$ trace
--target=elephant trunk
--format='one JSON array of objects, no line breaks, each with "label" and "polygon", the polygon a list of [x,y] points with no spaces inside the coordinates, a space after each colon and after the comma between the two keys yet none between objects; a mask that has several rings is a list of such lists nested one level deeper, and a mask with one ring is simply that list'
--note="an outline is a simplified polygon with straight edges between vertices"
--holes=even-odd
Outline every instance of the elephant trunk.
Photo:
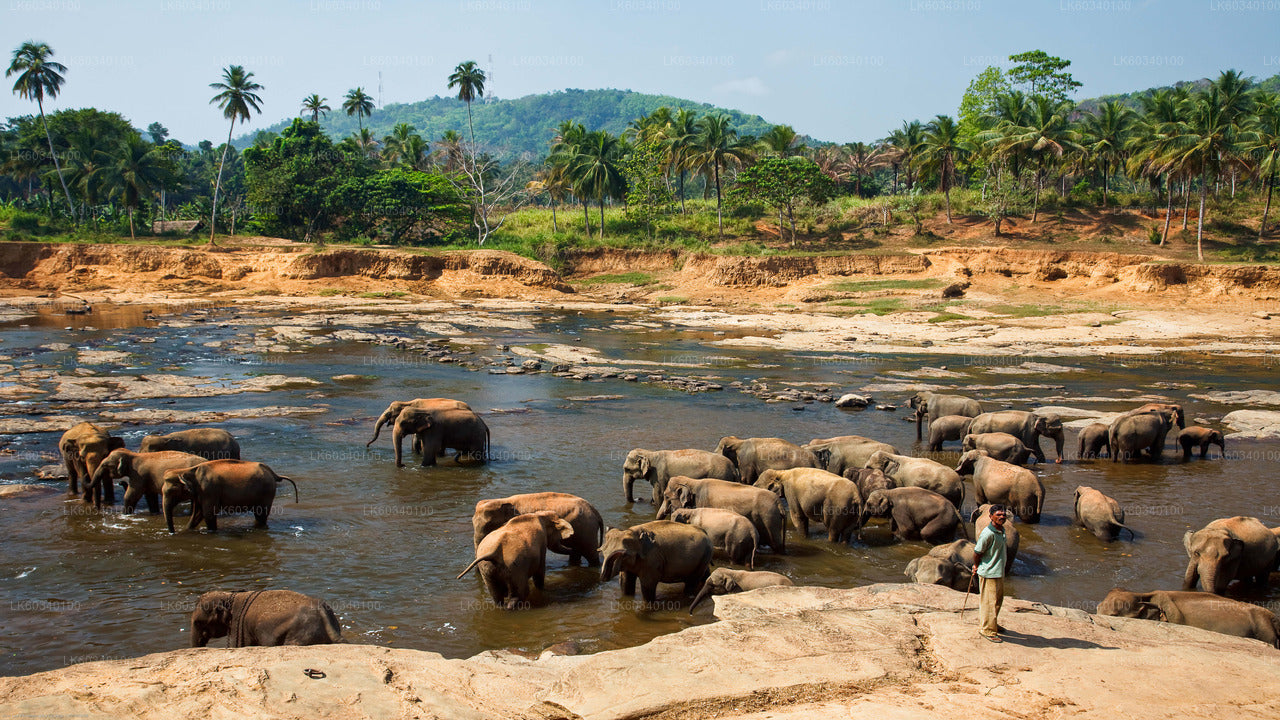
[{"label": "elephant trunk", "polygon": [[628,503],[634,503],[633,490],[635,479],[630,473],[624,472],[623,480],[623,484],[625,500]]},{"label": "elephant trunk", "polygon": [[669,515],[671,510],[672,510],[670,501],[664,497],[664,498],[656,513],[656,519],[660,520],[664,519]]},{"label": "elephant trunk", "polygon": [[712,595],[712,587],[709,581],[704,583],[702,587],[691,603],[688,614],[693,615],[694,609],[706,599]]},{"label": "elephant trunk", "polygon": [[624,553],[621,551],[615,551],[607,556],[602,564],[601,571],[601,582],[611,580],[618,572],[617,565]]},{"label": "elephant trunk", "polygon": [[198,621],[193,621],[190,633],[190,639],[191,647],[204,647],[208,644],[209,637],[202,627],[202,623]]},{"label": "elephant trunk", "polygon": [[1063,431],[1059,429],[1052,436],[1054,440],[1056,456],[1056,462],[1060,464],[1063,460],[1063,456],[1065,436]]}]

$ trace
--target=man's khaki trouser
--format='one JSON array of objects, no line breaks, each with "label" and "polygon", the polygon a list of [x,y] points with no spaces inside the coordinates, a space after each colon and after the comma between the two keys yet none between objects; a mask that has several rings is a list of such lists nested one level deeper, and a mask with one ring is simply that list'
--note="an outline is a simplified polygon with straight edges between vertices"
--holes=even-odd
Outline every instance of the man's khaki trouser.
[{"label": "man's khaki trouser", "polygon": [[979,627],[982,634],[990,636],[996,635],[998,626],[997,619],[1003,600],[1003,586],[1004,578],[987,578],[979,577],[980,585],[979,616]]}]

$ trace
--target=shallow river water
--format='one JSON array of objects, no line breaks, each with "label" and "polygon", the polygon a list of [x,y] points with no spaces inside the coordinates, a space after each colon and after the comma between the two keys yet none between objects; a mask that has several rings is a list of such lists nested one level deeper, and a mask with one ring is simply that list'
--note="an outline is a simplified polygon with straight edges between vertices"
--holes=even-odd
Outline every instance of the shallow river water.
[{"label": "shallow river water", "polygon": [[[625,526],[653,519],[651,505],[623,503],[620,464],[631,447],[713,449],[722,435],[775,436],[798,442],[844,434],[869,435],[920,455],[905,403],[914,382],[936,384],[980,398],[989,408],[1059,405],[1111,412],[1163,397],[1184,403],[1191,418],[1217,416],[1242,407],[1189,397],[1189,393],[1274,388],[1275,366],[1269,359],[1166,354],[1135,359],[1051,359],[1058,369],[1020,366],[1034,358],[791,353],[714,345],[727,336],[709,329],[644,327],[630,313],[543,311],[480,314],[505,319],[494,327],[454,325],[455,341],[472,342],[477,357],[523,359],[501,349],[579,343],[642,375],[639,383],[611,377],[587,382],[542,373],[497,375],[428,359],[417,351],[353,340],[249,346],[279,325],[305,324],[306,310],[205,309],[200,313],[123,308],[74,317],[48,313],[0,325],[0,351],[15,368],[73,374],[84,349],[122,351],[131,355],[90,369],[112,377],[164,372],[234,381],[268,373],[311,378],[322,384],[214,397],[112,401],[119,409],[224,410],[272,405],[320,408],[320,414],[221,422],[240,439],[244,459],[261,461],[298,482],[302,502],[281,490],[266,531],[253,529],[251,516],[223,518],[218,533],[166,531],[159,515],[95,511],[58,493],[0,501],[0,674],[24,674],[88,660],[123,658],[185,647],[192,601],[207,589],[287,588],[323,598],[339,613],[347,641],[431,650],[453,658],[502,647],[534,652],[570,640],[584,653],[627,646],[712,619],[709,603],[691,617],[677,586],[661,586],[657,608],[643,609],[588,567],[567,568],[565,556],[550,555],[546,589],[527,610],[503,611],[491,605],[476,574],[454,579],[473,557],[470,516],[477,499],[556,489],[591,500],[610,525]],[[1228,458],[1181,463],[1170,440],[1163,463],[1129,465],[1102,461],[1033,466],[1049,490],[1045,517],[1039,525],[1018,524],[1023,540],[1008,594],[1090,610],[1115,585],[1137,590],[1178,587],[1187,562],[1181,535],[1219,517],[1243,514],[1280,526],[1280,443],[1228,441]],[[483,414],[492,431],[495,460],[482,466],[394,467],[388,431],[367,451],[373,420],[393,399],[436,396],[463,399]],[[758,567],[785,573],[801,584],[841,587],[905,580],[901,569],[929,546],[895,541],[877,524],[848,546],[788,535],[788,556],[759,555]],[[1139,537],[1105,545],[1071,524],[1072,492],[1083,483],[1118,498]],[[845,411],[830,403],[764,402],[729,385],[754,380],[840,394],[890,384],[869,394],[897,409]],[[4,436],[13,455],[0,456],[0,483],[31,483],[35,466],[54,462],[59,432]],[[373,316],[319,321],[316,336],[351,327],[423,340],[419,324],[433,317]],[[4,413],[94,417],[100,406],[63,406],[38,395]],[[692,394],[642,380],[650,372],[711,378],[724,390]],[[144,433],[182,429],[173,423],[113,429],[135,450]],[[945,367],[962,377],[913,377],[923,366]],[[1280,609],[1280,588],[1245,598]],[[1068,430],[1067,454],[1074,455],[1075,430]]]}]

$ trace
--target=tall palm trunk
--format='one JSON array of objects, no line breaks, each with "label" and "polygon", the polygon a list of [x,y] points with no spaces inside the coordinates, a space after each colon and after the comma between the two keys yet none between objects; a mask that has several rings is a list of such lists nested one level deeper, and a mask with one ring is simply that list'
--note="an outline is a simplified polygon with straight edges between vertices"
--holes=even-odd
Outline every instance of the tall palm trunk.
[{"label": "tall palm trunk", "polygon": [[1170,174],[1166,174],[1166,189],[1167,199],[1166,216],[1160,244],[1163,248],[1166,242],[1170,227],[1173,203],[1174,182]]},{"label": "tall palm trunk", "polygon": [[134,208],[129,206],[128,210],[131,239],[132,240],[136,241],[136,238],[134,222]]},{"label": "tall palm trunk", "polygon": [[681,213],[682,215],[686,214],[685,201],[685,181],[686,171],[681,168],[679,182],[679,188],[681,208]]},{"label": "tall palm trunk", "polygon": [[1184,204],[1182,216],[1182,230],[1186,231],[1188,227],[1189,204],[1190,196],[1190,186],[1191,177],[1189,174],[1183,183]]},{"label": "tall palm trunk", "polygon": [[1272,193],[1275,182],[1276,173],[1273,171],[1268,178],[1267,185],[1267,198],[1259,230],[1259,241],[1263,238],[1266,228],[1272,197]]},{"label": "tall palm trunk", "polygon": [[1104,159],[1103,164],[1103,172],[1102,181],[1104,195],[1103,208],[1106,209],[1108,202],[1108,191],[1109,187],[1108,178],[1109,178],[1108,171],[1108,164]]},{"label": "tall palm trunk", "polygon": [[721,186],[718,162],[714,166],[714,173],[716,190],[717,208],[717,217],[719,237],[722,241],[723,237],[723,228],[721,202]]},{"label": "tall palm trunk", "polygon": [[553,217],[553,232],[558,233],[558,226],[556,216],[556,204],[553,198],[551,204],[552,213]]},{"label": "tall palm trunk", "polygon": [[604,220],[604,199],[602,195],[599,201],[599,214],[600,218],[599,227],[599,238],[603,240]]},{"label": "tall palm trunk", "polygon": [[1031,222],[1034,223],[1038,220],[1038,200],[1041,188],[1042,181],[1041,172],[1037,172],[1034,180],[1033,201],[1033,216]]},{"label": "tall palm trunk", "polygon": [[1204,262],[1202,247],[1203,228],[1208,181],[1208,172],[1206,168],[1204,173],[1199,202],[1199,212],[1197,226],[1197,254],[1199,262]]},{"label": "tall palm trunk", "polygon": [[37,102],[40,115],[53,161],[68,204],[69,215],[74,221],[75,213],[75,208],[70,195],[69,189],[63,176],[56,152],[54,148],[43,110],[41,97],[37,94]]},{"label": "tall palm trunk", "polygon": [[589,208],[587,199],[583,199],[584,216],[584,220],[586,229],[586,237],[589,238],[591,233],[589,221]]},{"label": "tall palm trunk", "polygon": [[209,242],[210,247],[216,246],[215,242],[217,203],[220,190],[220,183],[226,156],[228,150],[230,145],[235,123],[235,117],[233,116],[229,130],[227,142],[224,146],[219,166],[213,198],[211,220],[211,232]]},{"label": "tall palm trunk", "polygon": [[475,151],[475,147],[474,128],[472,116],[471,102],[469,99],[467,102],[469,130],[473,146],[473,154]]}]

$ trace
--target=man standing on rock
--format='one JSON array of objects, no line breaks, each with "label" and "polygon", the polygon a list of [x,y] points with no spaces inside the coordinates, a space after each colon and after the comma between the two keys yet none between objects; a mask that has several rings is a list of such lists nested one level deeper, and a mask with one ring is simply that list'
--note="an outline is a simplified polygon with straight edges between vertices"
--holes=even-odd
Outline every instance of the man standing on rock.
[{"label": "man standing on rock", "polygon": [[991,508],[990,515],[991,522],[980,534],[974,549],[976,559],[973,570],[980,580],[979,619],[979,632],[987,640],[998,643],[1003,641],[998,635],[1000,628],[997,621],[1003,598],[1003,584],[1007,558],[1004,525],[1007,518],[1007,512],[1003,505],[996,505]]}]

